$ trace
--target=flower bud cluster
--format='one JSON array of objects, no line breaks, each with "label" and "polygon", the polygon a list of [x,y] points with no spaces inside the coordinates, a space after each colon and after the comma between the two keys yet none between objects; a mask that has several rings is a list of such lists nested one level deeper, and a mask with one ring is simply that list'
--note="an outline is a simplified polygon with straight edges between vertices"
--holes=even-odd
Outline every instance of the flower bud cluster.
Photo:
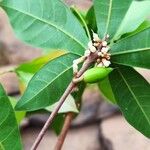
[{"label": "flower bud cluster", "polygon": [[81,57],[73,61],[73,71],[75,75],[78,71],[78,64],[82,62],[84,62],[85,59],[93,53],[97,53],[98,57],[96,65],[98,66],[96,67],[107,67],[111,64],[110,59],[111,54],[109,52],[110,48],[107,44],[107,41],[109,37],[109,35],[107,35],[104,37],[105,38],[101,40],[98,35],[99,34],[97,34],[93,32],[93,39],[91,42],[90,40],[88,44],[88,48],[89,49],[85,50],[84,56]]},{"label": "flower bud cluster", "polygon": [[84,56],[88,57],[91,53],[99,52],[98,53],[99,58],[97,60],[97,66],[100,67],[107,67],[111,64],[110,59],[110,54],[109,52],[110,48],[107,44],[107,40],[109,37],[109,35],[105,35],[107,36],[102,40],[99,38],[98,34],[94,33],[93,34],[93,40],[91,41],[89,41],[88,45],[88,49],[85,51]]}]

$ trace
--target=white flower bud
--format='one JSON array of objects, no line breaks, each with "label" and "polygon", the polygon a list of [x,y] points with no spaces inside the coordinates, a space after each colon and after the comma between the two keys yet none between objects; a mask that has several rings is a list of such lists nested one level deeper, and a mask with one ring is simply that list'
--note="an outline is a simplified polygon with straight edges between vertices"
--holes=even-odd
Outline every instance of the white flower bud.
[{"label": "white flower bud", "polygon": [[110,56],[108,55],[106,56],[107,60],[110,60]]},{"label": "white flower bud", "polygon": [[77,64],[73,64],[73,72],[76,73],[78,72],[78,65]]},{"label": "white flower bud", "polygon": [[73,61],[73,64],[78,64],[84,61],[85,60],[85,56],[83,56]]},{"label": "white flower bud", "polygon": [[84,54],[84,56],[87,56],[85,57],[89,56],[91,52],[88,50],[86,50]]},{"label": "white flower bud", "polygon": [[98,63],[102,62],[101,61],[98,57],[97,62]]},{"label": "white flower bud", "polygon": [[79,63],[83,62],[85,60],[85,56],[83,56],[79,58]]},{"label": "white flower bud", "polygon": [[96,52],[96,48],[93,46],[89,49],[92,53]]},{"label": "white flower bud", "polygon": [[96,47],[98,47],[100,44],[101,43],[97,42],[92,44]]},{"label": "white flower bud", "polygon": [[98,35],[99,34],[97,34],[93,32],[93,40],[96,41],[100,41],[100,39]]},{"label": "white flower bud", "polygon": [[110,37],[108,33],[106,36],[107,39]]},{"label": "white flower bud", "polygon": [[88,48],[90,49],[93,45],[92,41],[89,41],[88,44]]},{"label": "white flower bud", "polygon": [[107,53],[108,52],[110,48],[107,46],[108,47],[103,47],[101,50],[102,53]]},{"label": "white flower bud", "polygon": [[102,59],[102,62],[106,68],[107,67],[112,63],[106,59]]},{"label": "white flower bud", "polygon": [[102,52],[98,52],[98,56],[99,56],[103,57],[104,55],[103,56]]},{"label": "white flower bud", "polygon": [[105,41],[103,41],[102,44],[102,46],[106,47],[107,46],[107,42]]},{"label": "white flower bud", "polygon": [[88,44],[88,46],[89,50],[93,53],[96,52],[96,49],[93,45],[92,41],[91,40]]},{"label": "white flower bud", "polygon": [[74,60],[73,59],[73,64],[77,64],[78,63],[77,60],[78,59]]}]

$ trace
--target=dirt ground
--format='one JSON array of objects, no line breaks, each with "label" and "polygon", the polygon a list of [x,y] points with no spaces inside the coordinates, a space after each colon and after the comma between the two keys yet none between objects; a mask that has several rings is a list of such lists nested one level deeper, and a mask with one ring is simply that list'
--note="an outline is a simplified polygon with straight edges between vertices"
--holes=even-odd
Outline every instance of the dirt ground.
[{"label": "dirt ground", "polygon": [[[126,122],[126,121],[119,112],[117,108],[102,101],[103,99],[98,93],[96,89],[88,89],[84,92],[83,99],[83,104],[80,115],[73,121],[72,127],[69,132],[66,139],[62,150],[118,150],[150,150],[150,139],[145,137]],[[29,149],[40,130],[40,128],[34,128],[30,126],[22,131],[22,136],[25,150],[29,150]],[[48,150],[53,148],[57,139],[57,136],[50,129],[47,133],[38,150]],[[42,116],[38,118],[43,118]],[[31,121],[34,122],[36,121]]]},{"label": "dirt ground", "polygon": [[[146,138],[137,131],[126,122],[122,116],[118,115],[104,121],[103,120],[102,127],[102,131],[105,137],[111,141],[113,150],[150,150],[150,140]],[[72,130],[69,131],[62,150],[102,150],[98,136],[98,131],[99,133],[98,126],[96,125],[91,125],[89,126]],[[57,139],[57,136],[52,131],[48,131],[45,137],[41,143],[38,149],[39,150],[53,150],[55,144]],[[30,148],[36,136],[39,132],[41,130],[37,129],[28,129],[23,132],[22,136],[24,144],[25,150],[30,150]]]}]

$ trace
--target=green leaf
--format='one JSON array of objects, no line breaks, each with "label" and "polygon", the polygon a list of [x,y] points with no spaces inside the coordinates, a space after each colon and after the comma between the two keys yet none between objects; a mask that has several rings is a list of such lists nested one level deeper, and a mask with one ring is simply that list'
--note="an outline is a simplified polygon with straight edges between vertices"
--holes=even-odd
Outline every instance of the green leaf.
[{"label": "green leaf", "polygon": [[15,71],[19,79],[19,84],[21,93],[23,93],[29,82],[35,73],[43,66],[49,61],[54,59],[65,54],[66,52],[58,50],[54,51],[49,53],[50,54],[45,55],[33,60],[22,64],[16,68],[15,68],[14,72]]},{"label": "green leaf", "polygon": [[[18,124],[20,124],[23,119],[25,118],[26,112],[24,111],[15,111],[15,116]],[[9,97],[9,99],[11,103],[13,108],[14,108],[17,102],[17,100],[13,97]]]},{"label": "green leaf", "polygon": [[150,27],[150,21],[149,20],[145,20],[137,29],[132,32],[127,33],[122,35],[121,37],[122,39],[132,35],[134,35],[140,32],[141,32],[146,29]]},{"label": "green leaf", "polygon": [[118,38],[125,33],[131,32],[138,28],[141,23],[142,25],[142,23],[150,14],[150,9],[149,11],[150,5],[150,1],[148,0],[144,1],[133,1],[126,15],[123,20],[121,25],[114,38],[116,39]]},{"label": "green leaf", "polygon": [[62,129],[64,124],[65,116],[64,114],[59,114],[55,117],[54,121],[53,121],[51,126],[53,130],[54,130],[57,135],[59,135]]},{"label": "green leaf", "polygon": [[5,10],[8,15],[9,18],[12,26],[17,36],[18,37],[24,41],[32,45],[46,49],[61,49],[69,51],[76,54],[83,54],[85,49],[86,49],[88,41],[88,39],[85,32],[82,27],[78,21],[71,12],[70,10],[62,1],[58,0],[6,0],[2,0],[4,1],[0,2],[0,6]]},{"label": "green leaf", "polygon": [[113,63],[127,65],[136,67],[149,68],[150,68],[150,60],[149,62],[150,54],[150,26],[145,27],[147,28],[143,28],[143,30],[140,29],[140,32],[135,32],[132,34],[120,40],[111,47],[112,61]]},{"label": "green leaf", "polygon": [[130,67],[120,66],[119,67],[119,68],[114,70],[109,76],[110,83],[114,94],[118,104],[126,119],[131,125],[146,136],[150,138],[150,85],[140,74]]},{"label": "green leaf", "polygon": [[106,78],[98,83],[98,86],[103,95],[105,96],[107,100],[110,100],[108,101],[114,104],[116,104],[116,101],[111,87],[110,82],[107,76]]},{"label": "green leaf", "polygon": [[[78,113],[79,112],[75,103],[75,102],[74,98],[70,95],[69,95],[62,106],[59,111],[59,113],[64,113],[71,112]],[[57,107],[58,103],[57,101],[56,103],[46,108],[46,110],[50,111],[51,112]]]},{"label": "green leaf", "polygon": [[85,17],[83,16],[81,11],[76,8],[77,7],[72,6],[71,9],[73,13],[79,21],[84,28],[89,39],[90,41],[91,39],[90,32],[88,27],[86,23]]},{"label": "green leaf", "polygon": [[19,89],[21,93],[22,94],[23,94],[28,85],[29,81],[31,80],[34,75],[35,74],[24,72],[17,72],[17,73],[19,80]]},{"label": "green leaf", "polygon": [[92,29],[96,34],[97,32],[97,27],[95,14],[93,5],[88,11],[86,15],[86,18],[85,19],[89,29],[90,31]]},{"label": "green leaf", "polygon": [[22,149],[22,145],[21,143],[19,131],[17,123],[15,116],[15,114],[10,102],[2,86],[0,84],[0,150],[20,150]]},{"label": "green leaf", "polygon": [[96,16],[98,31],[99,36],[102,38],[106,35],[104,34],[109,34],[112,39],[119,28],[133,0],[124,0],[120,2],[119,0],[94,0],[94,7]]},{"label": "green leaf", "polygon": [[[69,95],[60,109],[58,113],[59,113],[56,118],[55,117],[53,124],[52,122],[52,127],[58,136],[59,132],[60,133],[64,123],[65,117],[65,115],[64,114],[69,112],[78,113],[79,113],[79,112],[75,103],[75,98],[74,100],[73,96]],[[57,107],[58,103],[57,101],[56,103],[46,108],[46,110],[51,112]]]},{"label": "green leaf", "polygon": [[72,70],[72,64],[73,60],[78,58],[78,56],[73,54],[67,54],[62,56],[61,56],[53,60],[48,63],[37,72],[29,83],[28,86],[28,87],[21,99],[17,104],[16,107],[17,110],[26,110],[30,111],[40,109],[53,104],[58,101],[61,96],[64,92],[71,80],[73,75]]},{"label": "green leaf", "polygon": [[24,72],[31,73],[35,73],[45,64],[49,61],[54,59],[65,54],[67,52],[59,50],[54,50],[56,51],[51,52],[46,55],[40,57],[28,62],[22,64],[15,69],[16,72]]},{"label": "green leaf", "polygon": [[81,105],[82,96],[86,87],[86,83],[84,82],[80,82],[79,84],[78,82],[78,86],[77,90],[75,90],[72,94],[73,97],[76,101],[78,105]]},{"label": "green leaf", "polygon": [[[49,61],[56,58],[61,55],[65,53],[64,52],[58,51],[54,51],[49,54],[36,59],[30,62],[25,63],[20,65],[20,66],[15,69],[16,72],[19,77],[21,94],[22,93],[23,93],[27,86],[29,82],[36,72],[45,64]],[[61,109],[60,113],[70,112],[69,111],[75,112],[77,113],[78,111],[72,97],[70,95],[69,97],[70,100],[69,100],[65,102],[65,106]],[[76,99],[79,99],[79,95],[78,94],[84,89],[83,85],[81,88],[82,88],[75,96]],[[57,105],[56,103],[52,105],[47,108],[48,111],[48,108],[52,108],[56,105]],[[19,114],[20,112],[19,110],[19,112],[17,111]],[[13,103],[15,102],[13,101],[12,101]],[[80,89],[80,84],[79,87]]]}]

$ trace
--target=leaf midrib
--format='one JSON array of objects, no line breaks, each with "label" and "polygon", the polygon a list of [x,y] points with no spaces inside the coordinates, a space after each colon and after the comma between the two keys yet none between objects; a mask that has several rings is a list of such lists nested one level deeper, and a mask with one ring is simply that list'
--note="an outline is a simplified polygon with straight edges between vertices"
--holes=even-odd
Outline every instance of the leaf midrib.
[{"label": "leaf midrib", "polygon": [[130,86],[127,82],[123,75],[120,71],[119,69],[118,71],[121,76],[127,87],[131,93],[136,102],[143,114],[149,125],[150,127],[150,121],[143,109],[140,105],[140,104],[136,96],[130,87]]},{"label": "leaf midrib", "polygon": [[0,4],[1,6],[14,10],[26,15],[31,17],[42,22],[47,24],[51,26],[52,26],[60,31],[75,41],[85,49],[86,49],[86,46],[81,43],[80,41],[75,38],[70,34],[67,32],[63,30],[59,27],[56,25],[55,25],[51,22],[47,21],[44,19],[43,18],[41,19],[38,17],[29,13],[23,11],[9,6],[7,6]]},{"label": "leaf midrib", "polygon": [[109,26],[111,16],[112,6],[113,0],[110,0],[109,4],[108,15],[107,19],[106,28],[105,34],[107,34]]},{"label": "leaf midrib", "polygon": [[112,53],[111,55],[113,56],[126,54],[138,52],[149,50],[150,50],[150,47],[145,48],[137,49],[125,50],[121,51]]}]

